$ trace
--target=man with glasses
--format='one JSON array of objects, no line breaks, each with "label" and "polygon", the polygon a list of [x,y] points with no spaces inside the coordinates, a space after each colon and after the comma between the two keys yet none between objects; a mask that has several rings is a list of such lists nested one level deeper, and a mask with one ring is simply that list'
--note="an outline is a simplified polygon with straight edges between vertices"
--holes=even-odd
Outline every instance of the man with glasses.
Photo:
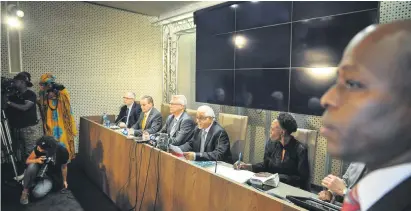
[{"label": "man with glasses", "polygon": [[215,120],[215,116],[214,112],[211,107],[205,105],[198,108],[196,118],[198,127],[195,129],[194,134],[192,139],[180,147],[184,154],[184,155],[187,160],[205,161],[223,161],[227,162],[232,163],[231,157],[230,146],[229,138],[226,132]]},{"label": "man with glasses", "polygon": [[185,112],[187,101],[186,97],[183,95],[173,95],[170,104],[170,111],[171,115],[167,118],[166,123],[162,129],[160,133],[167,133],[170,138],[170,144],[177,146],[183,145],[192,138],[195,126],[193,119]]},{"label": "man with glasses", "polygon": [[123,97],[123,100],[124,106],[121,107],[120,112],[115,121],[115,122],[119,124],[119,127],[124,128],[130,128],[137,122],[141,112],[141,107],[139,103],[135,101],[135,94],[131,92],[126,92]]}]

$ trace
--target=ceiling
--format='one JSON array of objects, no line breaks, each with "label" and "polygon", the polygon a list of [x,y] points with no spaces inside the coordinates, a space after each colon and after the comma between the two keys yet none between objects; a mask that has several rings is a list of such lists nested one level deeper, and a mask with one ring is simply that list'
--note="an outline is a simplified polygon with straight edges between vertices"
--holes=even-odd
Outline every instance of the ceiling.
[{"label": "ceiling", "polygon": [[199,1],[94,1],[88,3],[91,3],[100,5],[128,11],[146,15],[153,16],[159,16],[163,14],[180,8],[186,6],[190,4],[196,3]]}]

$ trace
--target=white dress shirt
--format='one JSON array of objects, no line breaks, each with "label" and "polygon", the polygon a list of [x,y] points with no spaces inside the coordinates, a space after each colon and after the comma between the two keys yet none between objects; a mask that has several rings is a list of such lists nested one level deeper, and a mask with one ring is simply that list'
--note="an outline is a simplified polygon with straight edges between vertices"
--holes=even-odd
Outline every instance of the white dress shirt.
[{"label": "white dress shirt", "polygon": [[[199,133],[203,133],[204,130],[206,133],[204,139],[204,143],[206,140],[207,136],[210,129],[214,123],[214,121],[213,121],[208,128],[204,129],[201,129],[203,130]],[[196,155],[194,155],[194,160],[196,160]],[[202,153],[200,153],[200,157],[202,157]],[[201,147],[201,142],[200,145]],[[204,147],[205,149],[205,146]]]},{"label": "white dress shirt", "polygon": [[358,198],[360,205],[362,211],[366,211],[386,194],[406,179],[411,176],[411,163],[408,163],[389,167],[376,170],[371,172],[362,179],[358,184]]},{"label": "white dress shirt", "polygon": [[130,115],[132,108],[134,104],[134,102],[130,105],[132,106],[127,106],[128,111],[126,121],[126,127],[127,127]]}]

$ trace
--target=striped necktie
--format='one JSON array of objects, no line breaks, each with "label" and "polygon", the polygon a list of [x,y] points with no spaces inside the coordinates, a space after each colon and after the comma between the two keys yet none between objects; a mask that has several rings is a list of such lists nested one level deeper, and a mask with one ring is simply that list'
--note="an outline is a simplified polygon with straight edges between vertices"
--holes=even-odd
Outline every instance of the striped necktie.
[{"label": "striped necktie", "polygon": [[205,144],[207,132],[204,130],[202,130],[201,137],[200,152],[201,153],[203,153],[205,149]]},{"label": "striped necktie", "polygon": [[361,211],[358,194],[358,188],[357,184],[346,196],[344,200],[343,205],[341,211]]}]

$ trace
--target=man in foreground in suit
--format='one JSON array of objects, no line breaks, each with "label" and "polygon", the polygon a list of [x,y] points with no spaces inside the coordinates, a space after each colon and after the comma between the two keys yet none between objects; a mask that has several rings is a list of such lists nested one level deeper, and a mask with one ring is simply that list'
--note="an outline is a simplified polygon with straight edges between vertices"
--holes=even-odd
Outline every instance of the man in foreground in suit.
[{"label": "man in foreground in suit", "polygon": [[124,94],[123,98],[124,106],[121,107],[120,112],[115,121],[115,122],[119,124],[119,127],[124,128],[130,128],[137,122],[139,117],[141,113],[141,108],[139,103],[135,101],[135,94],[131,92],[128,92]]},{"label": "man in foreground in suit", "polygon": [[342,202],[346,194],[364,177],[366,173],[366,169],[365,164],[361,163],[351,163],[342,178],[340,178],[331,174],[326,177],[322,180],[322,186],[328,189],[322,191],[318,194],[318,198],[321,200],[334,203],[335,202]]},{"label": "man in foreground in suit", "polygon": [[160,131],[162,124],[162,116],[160,112],[155,108],[153,107],[154,105],[153,98],[150,96],[144,96],[140,99],[140,103],[142,111],[139,118],[137,122],[128,132],[129,135],[140,136],[142,136],[144,131],[145,132],[149,134],[154,134]]},{"label": "man in foreground in suit", "polygon": [[355,161],[365,163],[369,172],[346,196],[343,205],[342,211],[363,210],[387,210],[398,211],[411,210],[410,192],[411,188],[411,86],[411,20],[379,25],[371,25],[356,35],[346,48],[338,68],[338,77],[335,85],[328,90],[321,99],[321,103],[326,110],[323,115],[323,126],[320,133],[327,138],[327,147],[330,154],[348,161]]},{"label": "man in foreground in suit", "polygon": [[193,138],[180,147],[183,152],[185,157],[187,160],[206,161],[223,161],[227,162],[232,163],[231,157],[230,146],[229,138],[226,132],[215,120],[215,116],[214,112],[211,107],[205,105],[198,108],[196,118],[198,126],[194,132]]},{"label": "man in foreground in suit", "polygon": [[170,104],[170,111],[171,115],[169,115],[164,126],[161,131],[161,133],[167,133],[170,138],[170,144],[177,146],[183,145],[189,140],[191,139],[194,131],[195,125],[193,120],[190,115],[185,112],[187,101],[186,97],[183,95],[173,95]]}]

